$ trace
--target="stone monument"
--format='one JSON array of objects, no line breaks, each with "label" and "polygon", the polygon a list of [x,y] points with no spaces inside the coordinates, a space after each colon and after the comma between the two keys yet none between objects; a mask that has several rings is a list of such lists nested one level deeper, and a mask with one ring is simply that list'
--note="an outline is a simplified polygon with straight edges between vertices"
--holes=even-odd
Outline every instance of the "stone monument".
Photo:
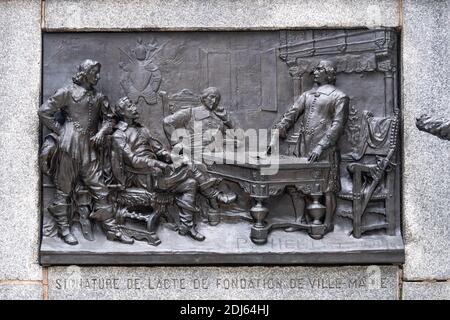
[{"label": "stone monument", "polygon": [[[448,136],[450,93],[449,80],[450,0],[315,0],[204,1],[116,0],[0,0],[0,141],[1,155],[0,178],[0,299],[334,299],[450,299],[449,229],[450,179]],[[181,310],[166,310],[179,316]]]}]

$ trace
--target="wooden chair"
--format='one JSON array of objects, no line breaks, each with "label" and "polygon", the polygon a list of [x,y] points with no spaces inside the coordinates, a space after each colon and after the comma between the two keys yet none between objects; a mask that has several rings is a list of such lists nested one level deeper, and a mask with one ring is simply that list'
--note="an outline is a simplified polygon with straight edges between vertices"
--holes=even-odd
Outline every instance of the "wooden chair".
[{"label": "wooden chair", "polygon": [[182,89],[181,91],[173,94],[169,94],[165,91],[160,91],[159,95],[160,95],[162,99],[163,111],[164,116],[172,114],[181,109],[190,107],[198,105],[200,102],[200,97],[187,89]]},{"label": "wooden chair", "polygon": [[[340,198],[352,201],[353,231],[353,237],[360,238],[364,232],[372,230],[385,229],[387,234],[392,236],[395,235],[396,222],[395,215],[395,199],[394,195],[396,170],[395,169],[395,159],[397,151],[398,139],[397,140],[398,133],[399,111],[396,111],[391,119],[389,131],[389,146],[386,148],[366,150],[361,162],[350,163],[347,168],[352,178],[352,192],[349,194],[339,194]],[[380,201],[384,202],[384,209],[381,213],[385,218],[383,222],[370,224],[363,224],[363,216],[369,212],[368,204],[375,201]],[[375,157],[377,161],[369,163],[366,159],[370,157]]]},{"label": "wooden chair", "polygon": [[[127,235],[137,240],[146,240],[151,245],[158,246],[161,242],[156,233],[161,220],[165,219],[168,222],[174,222],[169,214],[168,207],[174,205],[174,195],[169,193],[157,191],[152,189],[152,179],[149,175],[146,182],[150,189],[133,187],[129,188],[125,188],[118,182],[119,180],[114,174],[114,169],[104,175],[108,177],[108,186],[114,207],[116,221],[122,231]],[[108,136],[106,146],[111,146],[111,136]],[[120,163],[118,167],[125,168],[124,163]],[[111,150],[105,148],[110,154]],[[172,223],[172,229],[177,229],[175,228]]]},{"label": "wooden chair", "polygon": [[[174,204],[174,196],[168,193],[154,192],[150,192],[142,188],[126,188],[128,189],[116,191],[116,220],[123,232],[129,236],[137,240],[145,240],[150,244],[155,246],[159,245],[161,241],[156,233],[161,220],[164,219],[168,221],[172,220],[169,216],[168,207]],[[133,211],[136,208],[141,208],[140,213]]]}]

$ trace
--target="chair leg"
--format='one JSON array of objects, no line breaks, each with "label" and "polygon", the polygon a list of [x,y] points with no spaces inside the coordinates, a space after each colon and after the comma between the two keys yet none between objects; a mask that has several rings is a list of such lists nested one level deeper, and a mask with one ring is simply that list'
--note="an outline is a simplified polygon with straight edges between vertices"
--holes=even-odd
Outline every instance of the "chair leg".
[{"label": "chair leg", "polygon": [[362,233],[361,231],[362,215],[361,208],[362,210],[361,194],[354,194],[355,199],[353,201],[353,236],[356,238],[361,238]]},{"label": "chair leg", "polygon": [[155,206],[154,209],[154,213],[149,219],[147,223],[147,230],[156,234],[157,228],[158,228],[161,216],[165,209],[165,208],[164,204],[163,206]]},{"label": "chair leg", "polygon": [[325,194],[326,216],[325,214],[324,224],[326,225],[327,231],[328,232],[332,232],[334,229],[334,219],[336,208],[337,203],[336,194],[330,192]]},{"label": "chair leg", "polygon": [[386,221],[388,225],[387,229],[386,230],[387,235],[394,236],[395,234],[396,221],[395,220],[395,208],[394,189],[394,185],[395,173],[394,172],[390,172],[387,176],[387,182],[388,186],[392,186],[392,188],[389,188],[387,198],[385,202]]},{"label": "chair leg", "polygon": [[363,201],[362,192],[362,175],[360,170],[355,170],[353,177],[353,237],[357,238],[361,238],[362,232],[361,228],[362,222],[362,217],[364,212],[362,212],[362,205]]},{"label": "chair leg", "polygon": [[[393,195],[389,194],[388,193],[388,197],[385,202],[386,209],[386,221],[388,225],[386,229],[386,233],[390,236],[395,236],[395,203]],[[389,191],[392,192],[394,191]]]}]

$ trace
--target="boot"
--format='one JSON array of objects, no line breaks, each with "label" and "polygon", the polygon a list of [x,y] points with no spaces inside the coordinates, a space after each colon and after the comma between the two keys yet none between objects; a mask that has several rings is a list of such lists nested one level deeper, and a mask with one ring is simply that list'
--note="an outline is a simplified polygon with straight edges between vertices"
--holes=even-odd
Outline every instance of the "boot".
[{"label": "boot", "polygon": [[78,241],[76,237],[70,232],[69,233],[62,237],[63,241],[68,244],[71,245],[77,245],[78,243]]},{"label": "boot", "polygon": [[133,239],[122,232],[116,223],[114,218],[109,218],[109,219],[102,221],[101,222],[103,228],[106,234],[107,240],[112,241],[118,241],[122,243],[128,244],[132,244],[134,243],[134,239]]},{"label": "boot", "polygon": [[179,228],[179,234],[184,236],[187,235],[191,237],[193,239],[197,241],[203,241],[205,240],[205,236],[200,233],[193,227],[190,228],[186,226],[183,226]]},{"label": "boot", "polygon": [[225,193],[221,191],[221,192],[218,193],[217,197],[216,197],[218,201],[225,204],[229,204],[233,202],[237,199],[237,195],[236,194],[232,192],[228,193]]},{"label": "boot", "polygon": [[204,236],[195,230],[194,223],[194,214],[199,212],[199,210],[195,204],[195,193],[185,193],[180,197],[176,199],[179,210],[180,226],[178,231],[180,235],[188,235],[195,240],[200,241],[206,240]]},{"label": "boot", "polygon": [[219,208],[219,202],[224,204],[228,204],[232,203],[237,199],[237,195],[236,194],[231,192],[229,193],[225,193],[221,191],[216,191],[212,197],[211,196],[207,196],[208,201],[210,206],[213,210],[218,210]]},{"label": "boot", "polygon": [[88,206],[84,205],[83,206],[79,206],[78,210],[79,216],[79,221],[80,223],[83,236],[86,240],[92,241],[94,240],[93,227],[92,223],[89,219],[90,210]]},{"label": "boot", "polygon": [[120,231],[112,232],[114,231],[107,231],[106,236],[108,241],[118,241],[122,243],[128,244],[132,244],[134,243],[134,239],[126,235]]},{"label": "boot", "polygon": [[70,229],[69,220],[69,205],[65,204],[54,204],[47,208],[50,213],[54,218],[58,229],[58,234],[63,240],[65,242],[70,245],[78,245],[78,240],[73,234]]},{"label": "boot", "polygon": [[82,236],[87,240],[92,241],[94,240],[93,225],[89,217],[91,210],[92,198],[87,188],[83,185],[79,184],[76,188],[73,196],[79,216],[79,222],[81,226]]}]

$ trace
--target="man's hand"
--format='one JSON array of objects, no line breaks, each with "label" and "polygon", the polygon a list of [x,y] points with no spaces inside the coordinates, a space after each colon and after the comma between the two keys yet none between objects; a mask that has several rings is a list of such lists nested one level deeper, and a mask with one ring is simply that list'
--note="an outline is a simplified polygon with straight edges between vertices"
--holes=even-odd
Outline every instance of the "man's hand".
[{"label": "man's hand", "polygon": [[156,167],[162,170],[164,170],[170,165],[161,161],[156,161],[155,164]]},{"label": "man's hand", "polygon": [[161,161],[157,161],[155,164],[156,169],[157,169],[162,172],[164,172],[164,174],[168,175],[172,174],[175,170],[175,168],[173,164],[169,164]]},{"label": "man's hand", "polygon": [[320,145],[316,147],[315,147],[313,151],[311,153],[308,159],[309,163],[317,161],[321,155],[323,151],[322,147]]},{"label": "man's hand", "polygon": [[90,139],[91,143],[98,147],[102,145],[104,142],[104,136],[103,132],[99,131],[95,136]]},{"label": "man's hand", "polygon": [[164,173],[167,175],[171,175],[175,170],[175,168],[173,164],[168,164],[164,170]]},{"label": "man's hand", "polygon": [[266,152],[267,155],[271,155],[271,153],[275,150],[278,143],[279,136],[277,132],[276,134],[272,134],[271,139],[271,140],[267,149]]},{"label": "man's hand", "polygon": [[172,158],[170,152],[168,150],[164,150],[162,153],[162,156],[164,160],[168,163],[172,163]]},{"label": "man's hand", "polygon": [[192,162],[190,158],[189,157],[183,156],[181,162],[182,165],[188,166],[192,164]]},{"label": "man's hand", "polygon": [[424,114],[417,118],[416,119],[416,125],[419,130],[426,130],[426,126],[429,121],[431,118],[431,117],[425,114]]},{"label": "man's hand", "polygon": [[163,171],[159,168],[158,167],[154,167],[152,168],[153,174],[156,177],[161,176]]}]

